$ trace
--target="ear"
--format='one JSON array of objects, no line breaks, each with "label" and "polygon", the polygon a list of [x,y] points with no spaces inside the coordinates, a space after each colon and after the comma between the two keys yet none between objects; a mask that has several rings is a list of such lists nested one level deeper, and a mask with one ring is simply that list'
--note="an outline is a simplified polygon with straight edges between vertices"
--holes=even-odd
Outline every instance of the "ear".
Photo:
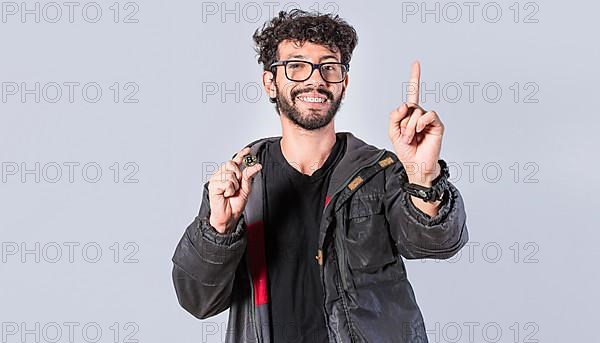
[{"label": "ear", "polygon": [[269,98],[275,98],[277,94],[276,89],[275,81],[274,78],[275,76],[272,72],[268,71],[263,71],[262,78],[262,80],[263,86]]},{"label": "ear", "polygon": [[344,98],[347,90],[349,80],[349,76],[347,73],[346,78],[343,83],[344,92],[343,93],[342,98]]}]

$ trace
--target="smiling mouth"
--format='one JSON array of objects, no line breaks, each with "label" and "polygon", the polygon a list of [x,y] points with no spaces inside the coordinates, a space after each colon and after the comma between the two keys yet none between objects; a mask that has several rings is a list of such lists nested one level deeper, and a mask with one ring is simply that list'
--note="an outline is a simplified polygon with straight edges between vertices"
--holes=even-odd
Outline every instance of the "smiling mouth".
[{"label": "smiling mouth", "polygon": [[303,102],[310,103],[324,103],[328,102],[328,99],[324,97],[303,96],[302,96],[299,96],[295,98]]}]

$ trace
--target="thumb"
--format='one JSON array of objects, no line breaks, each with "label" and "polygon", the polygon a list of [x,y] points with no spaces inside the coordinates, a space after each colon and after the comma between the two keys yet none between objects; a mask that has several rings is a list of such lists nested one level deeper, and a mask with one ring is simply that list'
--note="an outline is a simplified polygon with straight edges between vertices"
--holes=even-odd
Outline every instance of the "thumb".
[{"label": "thumb", "polygon": [[249,195],[251,191],[251,183],[254,176],[255,175],[262,169],[262,165],[257,163],[256,165],[249,167],[245,168],[242,172],[241,192],[244,194]]}]

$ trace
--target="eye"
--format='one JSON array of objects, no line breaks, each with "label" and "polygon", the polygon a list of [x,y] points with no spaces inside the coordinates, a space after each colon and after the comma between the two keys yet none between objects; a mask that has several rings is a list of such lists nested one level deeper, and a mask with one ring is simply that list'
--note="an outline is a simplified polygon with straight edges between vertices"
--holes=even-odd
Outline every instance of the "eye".
[{"label": "eye", "polygon": [[339,72],[341,67],[340,66],[339,64],[328,64],[324,66],[323,67],[324,71],[327,72]]}]

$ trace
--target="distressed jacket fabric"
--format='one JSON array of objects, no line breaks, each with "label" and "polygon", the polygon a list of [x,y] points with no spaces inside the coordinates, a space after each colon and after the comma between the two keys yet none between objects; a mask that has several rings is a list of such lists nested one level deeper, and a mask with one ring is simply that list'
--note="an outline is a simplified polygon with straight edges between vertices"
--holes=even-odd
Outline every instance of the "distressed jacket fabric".
[{"label": "distressed jacket fabric", "polygon": [[[464,204],[458,189],[450,183],[450,191],[436,216],[430,217],[415,207],[399,183],[399,174],[403,167],[394,153],[368,144],[348,132],[337,132],[347,138],[347,146],[331,177],[320,227],[319,247],[315,249],[315,258],[320,265],[324,296],[322,303],[330,342],[428,342],[423,319],[407,276],[403,260],[424,258],[445,259],[454,256],[468,241]],[[186,229],[174,252],[172,277],[179,304],[198,319],[206,319],[229,309],[229,319],[225,338],[227,343],[270,342],[269,329],[267,278],[263,225],[263,189],[265,181],[261,170],[254,176],[250,198],[234,230],[226,234],[219,234],[209,223],[210,212],[207,181],[205,184],[199,214]],[[277,140],[280,136],[260,139],[249,144],[252,154],[259,156],[265,142]]]}]

